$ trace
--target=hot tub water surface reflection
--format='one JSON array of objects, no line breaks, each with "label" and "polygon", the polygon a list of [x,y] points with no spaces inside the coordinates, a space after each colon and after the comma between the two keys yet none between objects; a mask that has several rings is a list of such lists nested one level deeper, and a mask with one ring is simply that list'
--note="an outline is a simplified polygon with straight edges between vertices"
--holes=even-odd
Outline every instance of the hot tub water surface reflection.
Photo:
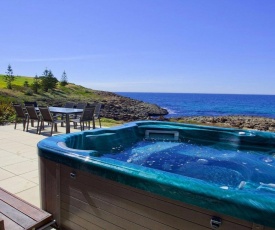
[{"label": "hot tub water surface reflection", "polygon": [[244,150],[240,150],[235,147],[230,146],[223,143],[218,143],[205,145],[191,141],[183,142],[155,141],[144,140],[134,144],[134,145],[122,151],[118,148],[112,149],[112,153],[102,153],[101,158],[109,158],[159,170],[164,171],[182,176],[185,176],[201,180],[218,185],[223,189],[263,189],[275,191],[275,186],[271,182],[275,182],[275,176],[272,172],[275,166],[275,159],[274,155],[267,155],[266,151]]}]

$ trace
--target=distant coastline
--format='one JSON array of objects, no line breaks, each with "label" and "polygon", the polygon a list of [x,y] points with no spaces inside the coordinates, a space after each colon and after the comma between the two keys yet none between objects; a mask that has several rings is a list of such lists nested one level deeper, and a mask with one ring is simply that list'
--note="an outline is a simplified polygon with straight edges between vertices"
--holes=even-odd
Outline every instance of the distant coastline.
[{"label": "distant coastline", "polygon": [[275,95],[257,95],[235,94],[220,94],[176,93],[137,93],[117,92],[116,94],[154,104],[168,110],[169,114],[167,118],[198,116],[215,116],[213,117],[222,116],[253,116],[271,118],[275,118]]},{"label": "distant coastline", "polygon": [[139,100],[154,104],[156,104],[162,108],[166,109],[170,114],[161,118],[157,117],[152,119],[161,119],[170,121],[215,126],[219,126],[231,128],[246,129],[258,130],[275,132],[275,95],[253,95],[219,94],[197,94],[175,93],[117,93],[117,94]]}]

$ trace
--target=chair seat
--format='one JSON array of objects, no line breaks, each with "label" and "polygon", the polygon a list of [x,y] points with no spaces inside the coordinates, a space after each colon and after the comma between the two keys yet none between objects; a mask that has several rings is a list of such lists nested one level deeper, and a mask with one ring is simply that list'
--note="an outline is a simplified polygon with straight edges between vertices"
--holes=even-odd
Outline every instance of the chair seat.
[{"label": "chair seat", "polygon": [[[52,137],[53,130],[53,126],[55,126],[55,130],[57,133],[57,125],[58,123],[62,123],[66,121],[62,119],[58,119],[60,116],[57,115],[53,116],[50,111],[48,107],[42,107],[40,108],[39,108],[42,119],[43,122],[47,122],[51,123],[51,134],[50,134]],[[41,134],[42,126],[40,128],[39,134]]]}]

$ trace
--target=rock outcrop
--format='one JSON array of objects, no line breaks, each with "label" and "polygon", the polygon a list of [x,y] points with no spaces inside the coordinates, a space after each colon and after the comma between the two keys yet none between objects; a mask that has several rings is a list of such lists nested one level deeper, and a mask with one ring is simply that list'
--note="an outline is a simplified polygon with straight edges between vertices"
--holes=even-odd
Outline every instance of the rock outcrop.
[{"label": "rock outcrop", "polygon": [[106,118],[110,118],[116,120],[122,120],[127,122],[129,121],[144,120],[149,118],[149,116],[163,116],[168,114],[168,111],[154,104],[145,103],[145,102],[118,95],[114,93],[102,91],[95,91],[94,93],[101,97],[106,99],[100,101],[103,105],[101,112],[101,116]]},{"label": "rock outcrop", "polygon": [[263,117],[249,116],[219,116],[215,117],[211,116],[195,116],[193,117],[183,117],[172,119],[175,121],[198,124],[209,125],[237,128],[242,129],[250,129],[266,131],[270,131],[274,132],[275,130],[275,119]]}]

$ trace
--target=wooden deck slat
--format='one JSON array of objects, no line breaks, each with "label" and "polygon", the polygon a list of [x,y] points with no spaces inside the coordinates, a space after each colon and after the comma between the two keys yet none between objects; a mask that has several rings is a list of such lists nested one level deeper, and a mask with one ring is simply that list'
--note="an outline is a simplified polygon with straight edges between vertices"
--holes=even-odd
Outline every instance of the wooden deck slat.
[{"label": "wooden deck slat", "polygon": [[14,195],[7,192],[0,188],[0,200],[4,201],[4,202],[13,207],[16,207],[16,209],[23,213],[24,213],[31,218],[36,221],[41,221],[39,220],[44,219],[48,216],[51,216],[48,213],[34,206],[33,206],[25,201],[20,199],[19,197],[14,198],[16,197]]},{"label": "wooden deck slat", "polygon": [[19,229],[17,230],[28,229],[32,229],[40,227],[48,223],[52,220],[52,215],[33,205],[14,195],[4,189],[0,188],[0,215],[3,216],[4,222],[4,230],[12,230]]},{"label": "wooden deck slat", "polygon": [[4,222],[3,224],[4,224],[2,229],[0,227],[0,230],[4,230],[4,229],[7,230],[11,229],[12,230],[25,230],[20,226],[18,225],[14,222],[1,213],[0,214],[0,218],[2,218]]},{"label": "wooden deck slat", "polygon": [[7,217],[12,220],[20,226],[24,227],[22,228],[27,228],[30,226],[35,225],[36,221],[35,221],[26,215],[14,208],[15,207],[10,206],[1,200],[0,201],[0,207],[1,213]]}]

